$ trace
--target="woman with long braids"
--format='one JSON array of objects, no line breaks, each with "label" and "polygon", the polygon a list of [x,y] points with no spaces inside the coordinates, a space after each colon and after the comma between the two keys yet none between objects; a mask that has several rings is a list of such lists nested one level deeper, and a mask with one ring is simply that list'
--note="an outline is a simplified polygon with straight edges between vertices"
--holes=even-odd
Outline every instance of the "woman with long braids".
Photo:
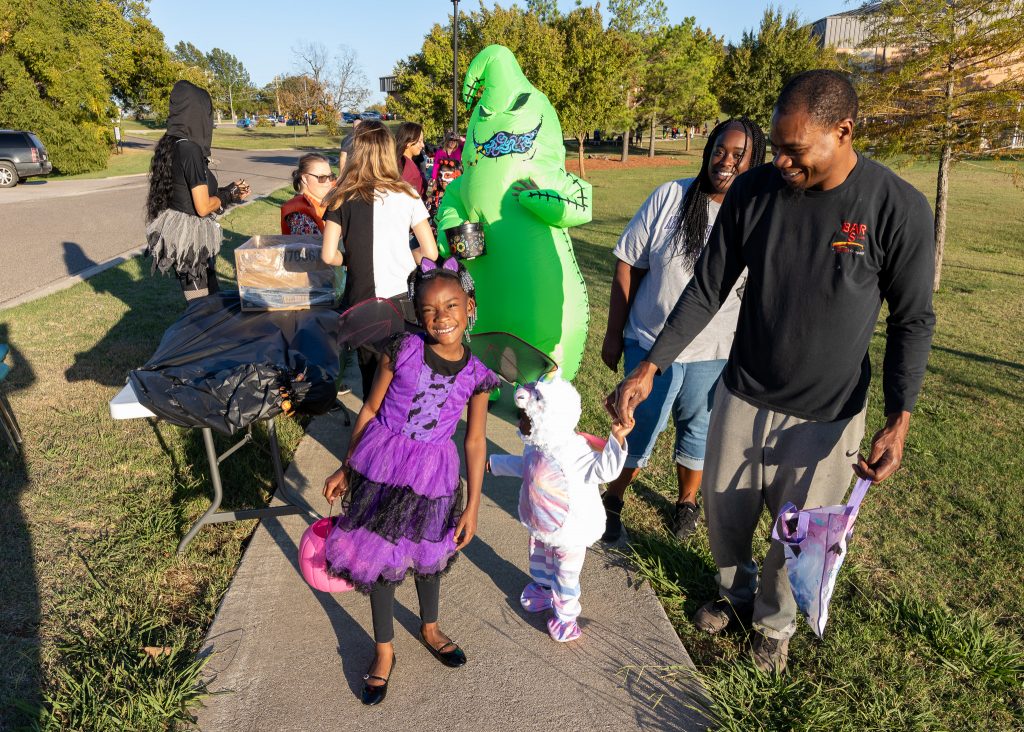
[{"label": "woman with long braids", "polygon": [[152,270],[166,273],[172,269],[178,278],[187,301],[216,292],[218,288],[214,265],[222,240],[221,228],[212,215],[231,204],[241,202],[250,192],[245,180],[237,180],[225,187],[218,188],[217,179],[208,167],[213,131],[213,108],[210,96],[206,91],[182,79],[172,88],[166,133],[157,144],[151,166],[149,191],[146,207],[147,252],[153,259]]},{"label": "woman with long braids", "polygon": [[[625,229],[614,251],[617,261],[612,286],[607,328],[601,358],[614,373],[623,355],[627,374],[642,360],[661,331],[668,316],[690,280],[729,187],[738,175],[765,160],[765,140],[762,130],[747,118],[729,119],[713,128],[704,150],[702,165],[696,178],[671,181],[656,188]],[[621,533],[621,512],[626,489],[648,462],[658,436],[666,428],[670,413],[676,427],[675,458],[679,494],[671,524],[672,532],[683,541],[696,530],[700,512],[697,505],[713,392],[731,349],[745,276],[710,324],[665,372],[655,377],[653,392],[633,413],[637,424],[627,439],[628,453],[625,470],[609,486],[604,498],[607,521],[604,541],[617,541]]]}]

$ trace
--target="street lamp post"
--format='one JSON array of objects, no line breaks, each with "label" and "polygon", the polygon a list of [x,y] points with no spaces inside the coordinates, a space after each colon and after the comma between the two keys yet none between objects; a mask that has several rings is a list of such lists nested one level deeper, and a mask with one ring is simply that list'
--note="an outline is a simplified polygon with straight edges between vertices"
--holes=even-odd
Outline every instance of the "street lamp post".
[{"label": "street lamp post", "polygon": [[453,25],[453,80],[452,91],[453,95],[452,106],[452,130],[453,134],[458,135],[458,108],[459,86],[458,61],[458,36],[459,14],[458,8],[459,0],[452,0],[454,8]]}]

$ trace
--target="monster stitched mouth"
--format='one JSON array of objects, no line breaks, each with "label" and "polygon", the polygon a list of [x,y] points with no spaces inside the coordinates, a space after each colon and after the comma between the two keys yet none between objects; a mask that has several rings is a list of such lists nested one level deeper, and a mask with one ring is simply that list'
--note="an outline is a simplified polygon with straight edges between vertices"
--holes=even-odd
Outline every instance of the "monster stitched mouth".
[{"label": "monster stitched mouth", "polygon": [[542,117],[536,128],[528,132],[519,134],[503,131],[497,132],[486,141],[482,143],[477,141],[474,134],[473,144],[479,157],[495,158],[514,153],[523,154],[530,151],[543,123]]}]

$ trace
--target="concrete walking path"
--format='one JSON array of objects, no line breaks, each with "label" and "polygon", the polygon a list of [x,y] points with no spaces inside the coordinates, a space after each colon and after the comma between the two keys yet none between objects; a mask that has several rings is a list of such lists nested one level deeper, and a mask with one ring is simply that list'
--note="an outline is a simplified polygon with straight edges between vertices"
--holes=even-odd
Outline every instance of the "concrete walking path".
[{"label": "concrete walking path", "polygon": [[[461,731],[638,730],[704,730],[700,716],[687,706],[699,699],[691,661],[649,585],[641,584],[614,554],[598,546],[589,551],[582,577],[582,639],[564,645],[553,642],[545,631],[546,614],[530,615],[519,608],[518,595],[527,581],[527,533],[516,517],[519,481],[487,475],[477,534],[442,583],[441,625],[464,649],[470,662],[461,669],[449,669],[438,663],[418,641],[418,605],[413,581],[404,582],[396,595],[396,665],[385,702],[378,707],[362,707],[358,695],[373,652],[369,600],[354,591],[333,595],[313,591],[303,582],[296,565],[297,544],[310,519],[296,515],[263,522],[256,530],[208,634],[202,654],[210,656],[205,675],[210,693],[196,715],[200,729],[210,732],[279,732],[317,730]],[[328,510],[321,493],[324,478],[337,467],[350,432],[337,413],[313,420],[285,477],[318,514]],[[507,391],[488,420],[488,452],[521,452]],[[342,399],[350,410],[359,410],[359,399],[351,394]]]}]

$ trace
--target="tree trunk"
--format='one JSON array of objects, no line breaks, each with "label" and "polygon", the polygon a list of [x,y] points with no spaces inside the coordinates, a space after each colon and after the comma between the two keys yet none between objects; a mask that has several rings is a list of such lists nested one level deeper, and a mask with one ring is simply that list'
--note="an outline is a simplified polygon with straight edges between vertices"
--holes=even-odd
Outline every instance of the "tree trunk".
[{"label": "tree trunk", "polygon": [[629,155],[629,138],[631,134],[631,130],[627,130],[623,135],[622,151],[620,157],[620,162],[624,163],[627,162]]},{"label": "tree trunk", "polygon": [[935,268],[933,284],[933,291],[938,292],[940,287],[941,272],[946,234],[946,227],[949,181],[949,171],[952,153],[951,144],[947,142],[942,146],[937,181],[934,234],[935,238]]},{"label": "tree trunk", "polygon": [[933,291],[938,293],[940,285],[942,264],[946,234],[946,222],[949,182],[949,172],[952,155],[952,139],[953,131],[952,108],[955,88],[953,73],[953,65],[952,61],[948,65],[945,92],[946,111],[943,132],[943,143],[941,149],[936,193],[934,234],[935,240],[935,267],[933,285]]},{"label": "tree trunk", "polygon": [[688,126],[684,132],[686,140],[685,145],[685,151],[689,152],[691,145],[691,130]]},{"label": "tree trunk", "polygon": [[237,121],[233,104],[233,93],[230,84],[228,88],[229,96],[229,106],[231,117],[233,123]]},{"label": "tree trunk", "polygon": [[580,178],[585,178],[584,155],[584,135],[579,133],[576,137],[578,145],[578,158],[579,174]]},{"label": "tree trunk", "polygon": [[650,159],[655,157],[655,135],[654,133],[656,121],[655,115],[652,114],[650,121],[650,134],[648,155]]}]

